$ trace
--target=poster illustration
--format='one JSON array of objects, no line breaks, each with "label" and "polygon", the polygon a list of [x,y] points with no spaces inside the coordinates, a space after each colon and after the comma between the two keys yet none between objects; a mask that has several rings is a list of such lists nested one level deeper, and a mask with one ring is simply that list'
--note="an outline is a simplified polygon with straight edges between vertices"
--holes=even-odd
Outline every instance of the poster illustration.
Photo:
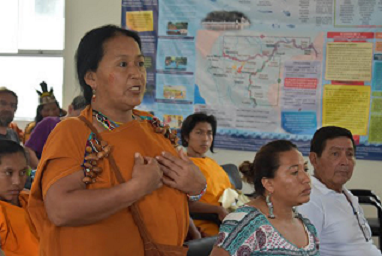
[{"label": "poster illustration", "polygon": [[143,45],[142,49],[148,76],[147,91],[140,109],[151,111],[165,123],[174,128],[179,128],[186,117],[199,110],[217,116],[218,130],[215,140],[215,147],[220,148],[255,151],[270,140],[285,139],[293,141],[305,155],[309,152],[310,141],[314,132],[322,126],[335,125],[345,127],[352,131],[357,145],[357,159],[382,160],[382,1],[362,1],[362,9],[358,0],[311,1],[307,0],[282,0],[278,1],[264,0],[186,0],[182,1],[168,0],[122,0],[122,26],[136,31],[141,35]]}]

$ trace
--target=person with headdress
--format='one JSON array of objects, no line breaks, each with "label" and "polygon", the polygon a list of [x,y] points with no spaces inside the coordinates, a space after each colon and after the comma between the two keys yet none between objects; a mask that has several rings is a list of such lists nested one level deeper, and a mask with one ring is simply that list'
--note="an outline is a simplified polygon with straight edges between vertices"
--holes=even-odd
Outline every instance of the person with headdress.
[{"label": "person with headdress", "polygon": [[70,117],[74,117],[79,116],[82,110],[86,107],[87,103],[83,96],[78,96],[73,99],[72,103],[68,107],[68,115],[61,117],[55,116],[47,117],[37,124],[30,136],[29,140],[25,144],[26,149],[29,151],[30,161],[30,166],[32,169],[36,169],[40,158],[42,154],[44,146],[48,138],[48,137],[55,127],[59,122],[66,119]]},{"label": "person with headdress", "polygon": [[43,81],[40,85],[42,90],[40,91],[36,90],[39,96],[39,104],[37,108],[35,119],[35,120],[27,125],[25,129],[23,143],[26,144],[33,130],[40,121],[44,118],[48,116],[55,116],[59,117],[62,112],[56,99],[53,92],[53,88],[51,88],[48,92],[48,87],[46,83]]},{"label": "person with headdress", "polygon": [[21,145],[13,141],[7,140],[1,140],[0,143],[0,249],[0,256],[2,249],[6,256],[37,256],[39,251],[39,244],[36,231],[31,222],[27,210],[29,195],[29,190],[24,190],[24,186],[27,180],[29,168],[25,151]]}]

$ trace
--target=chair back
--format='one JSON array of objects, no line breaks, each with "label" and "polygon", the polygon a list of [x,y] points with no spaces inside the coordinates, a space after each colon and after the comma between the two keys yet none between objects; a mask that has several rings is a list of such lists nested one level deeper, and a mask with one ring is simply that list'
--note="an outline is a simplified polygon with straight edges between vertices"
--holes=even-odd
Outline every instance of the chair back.
[{"label": "chair back", "polygon": [[357,196],[360,204],[363,204],[370,205],[375,207],[377,211],[377,218],[367,218],[368,223],[371,229],[372,233],[373,236],[377,236],[379,241],[379,246],[381,249],[382,239],[382,210],[381,201],[380,199],[373,191],[364,189],[352,189],[350,190],[353,195]]},{"label": "chair back", "polygon": [[242,189],[242,179],[240,175],[239,171],[236,165],[232,164],[225,164],[220,166],[225,170],[226,174],[227,173],[232,184],[234,185],[235,189],[240,190]]},{"label": "chair back", "polygon": [[187,245],[189,249],[187,255],[188,256],[209,256],[213,248],[215,241],[216,243],[217,236],[212,236],[214,237],[208,237],[200,239],[192,240],[185,243],[185,245]]}]

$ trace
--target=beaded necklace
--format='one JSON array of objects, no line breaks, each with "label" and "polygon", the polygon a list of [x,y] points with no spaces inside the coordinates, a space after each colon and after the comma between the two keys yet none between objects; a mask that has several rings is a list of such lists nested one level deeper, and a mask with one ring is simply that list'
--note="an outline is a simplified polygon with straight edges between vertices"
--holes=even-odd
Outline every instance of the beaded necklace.
[{"label": "beaded necklace", "polygon": [[[162,133],[165,137],[169,139],[174,146],[178,146],[177,141],[178,140],[176,134],[177,134],[176,130],[171,130],[169,126],[163,126],[163,125],[158,118],[149,116],[138,116],[139,119],[143,121],[144,120],[148,121],[154,128],[155,132],[160,133]],[[103,127],[109,131],[111,131],[116,128],[123,124],[121,123],[110,120],[107,116],[104,115],[99,111],[93,109],[93,115],[96,119]],[[133,113],[132,116],[133,120],[137,119]]]},{"label": "beaded necklace", "polygon": [[115,122],[111,120],[106,116],[102,114],[102,113],[98,111],[93,109],[93,115],[98,122],[106,129],[109,131],[110,131],[120,126],[121,124],[122,123]]},{"label": "beaded necklace", "polygon": [[[84,161],[82,165],[83,166],[84,174],[83,182],[87,185],[97,182],[96,181],[97,176],[102,172],[102,168],[97,166],[97,161],[93,159],[97,158],[100,159],[104,157],[107,157],[110,151],[110,146],[104,141],[98,141],[95,134],[92,131],[89,136],[86,144]],[[151,124],[153,128],[156,133],[161,133],[165,138],[169,139],[172,144],[176,147],[178,138],[177,139],[176,130],[171,131],[169,126],[163,126],[163,125],[158,118],[149,116],[136,116],[132,115],[133,120],[147,121]],[[93,112],[93,116],[106,130],[111,131],[116,128],[122,125],[123,123],[116,122],[111,120],[100,112],[96,110],[92,110]],[[90,155],[97,155],[93,156]]]}]

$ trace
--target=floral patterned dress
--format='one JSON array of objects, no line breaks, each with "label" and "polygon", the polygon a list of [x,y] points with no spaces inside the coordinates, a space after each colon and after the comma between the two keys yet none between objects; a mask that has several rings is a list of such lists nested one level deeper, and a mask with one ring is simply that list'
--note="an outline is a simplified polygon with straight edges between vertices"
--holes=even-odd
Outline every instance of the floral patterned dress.
[{"label": "floral patterned dress", "polygon": [[220,231],[215,245],[227,251],[230,255],[235,256],[273,255],[272,256],[278,255],[301,256],[299,255],[315,256],[320,255],[318,250],[319,246],[316,229],[307,218],[305,218],[300,214],[297,215],[302,221],[309,238],[309,244],[303,248],[299,248],[284,238],[273,226],[264,215],[256,208],[249,206],[243,206],[227,216],[220,227]]}]

